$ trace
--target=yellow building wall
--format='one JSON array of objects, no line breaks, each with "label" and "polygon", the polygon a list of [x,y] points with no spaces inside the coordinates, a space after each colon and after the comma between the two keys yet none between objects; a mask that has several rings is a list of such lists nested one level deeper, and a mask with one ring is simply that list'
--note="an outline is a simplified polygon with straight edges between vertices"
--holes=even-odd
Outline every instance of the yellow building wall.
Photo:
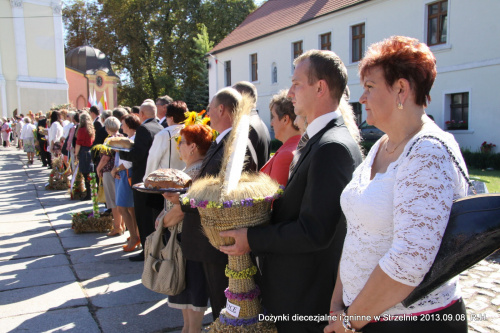
[{"label": "yellow building wall", "polygon": [[25,2],[23,4],[25,19],[26,42],[28,63],[28,72],[30,76],[36,77],[53,78],[54,80],[57,78],[55,47],[54,26],[52,8],[48,6],[41,6]]},{"label": "yellow building wall", "polygon": [[[0,42],[1,72],[5,80],[6,104],[6,112],[3,109],[4,102],[2,99],[2,95],[0,92],[0,116],[2,116],[6,113],[10,117],[13,111],[17,106],[17,89],[16,82],[18,73],[17,72],[16,50],[15,45],[13,19],[9,18],[7,19],[0,19]],[[12,13],[11,6],[9,1],[0,1],[0,13],[4,16],[12,17]]]},{"label": "yellow building wall", "polygon": [[24,88],[20,88],[21,105],[21,109],[25,115],[30,109],[34,112],[41,110],[45,112],[50,110],[51,107],[58,105],[67,103],[67,92],[63,90],[48,90],[42,89]]}]

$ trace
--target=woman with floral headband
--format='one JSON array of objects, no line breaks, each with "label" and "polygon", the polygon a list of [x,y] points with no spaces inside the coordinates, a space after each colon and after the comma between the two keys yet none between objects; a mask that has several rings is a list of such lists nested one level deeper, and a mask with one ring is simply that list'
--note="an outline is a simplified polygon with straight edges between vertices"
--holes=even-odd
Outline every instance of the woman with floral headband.
[{"label": "woman with floral headband", "polygon": [[[199,333],[201,329],[204,313],[207,308],[208,298],[207,285],[202,263],[187,259],[185,276],[186,282],[186,289],[178,295],[173,296],[169,296],[169,306],[173,308],[181,309],[183,314],[184,322],[184,327],[182,332],[189,333],[195,332]],[[185,128],[180,131],[180,135],[177,140],[178,147],[181,158],[186,164],[186,168],[183,171],[193,179],[197,177],[202,165],[202,161],[206,154],[212,143],[213,135],[212,129],[205,124],[209,118],[201,119],[201,116],[194,115],[185,122],[199,122],[191,125],[187,123]],[[183,214],[180,209],[180,206],[176,203],[167,215],[162,216],[161,221],[164,227],[170,227],[176,224],[170,222],[169,216],[175,215],[179,217],[174,219],[178,223],[182,223]],[[179,239],[184,252],[186,245],[182,241],[182,232]],[[169,195],[163,195],[168,201]]]}]

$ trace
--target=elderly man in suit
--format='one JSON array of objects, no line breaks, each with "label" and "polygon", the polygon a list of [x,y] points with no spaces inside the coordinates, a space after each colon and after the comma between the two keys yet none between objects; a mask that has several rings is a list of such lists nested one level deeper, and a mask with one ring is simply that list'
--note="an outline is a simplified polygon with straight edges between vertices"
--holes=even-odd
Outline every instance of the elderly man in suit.
[{"label": "elderly man in suit", "polygon": [[[220,311],[226,306],[226,300],[224,292],[228,285],[228,279],[225,275],[225,268],[228,262],[228,257],[213,247],[203,233],[200,217],[197,209],[193,209],[188,205],[179,206],[178,196],[170,195],[169,200],[176,204],[170,212],[169,218],[176,222],[184,218],[181,244],[184,256],[189,260],[202,262],[207,281],[211,307],[214,320],[219,317]],[[211,101],[207,111],[211,121],[211,127],[220,133],[205,156],[200,171],[199,178],[218,175],[221,170],[223,159],[224,148],[232,129],[234,114],[242,98],[241,94],[232,88],[224,88],[217,92]],[[250,150],[250,141],[247,145],[246,157],[248,161],[245,165],[245,171],[258,171],[254,155]]]},{"label": "elderly man in suit", "polygon": [[283,196],[274,203],[272,218],[270,225],[224,232],[224,236],[235,237],[236,245],[220,248],[226,254],[237,255],[251,251],[260,257],[262,276],[262,298],[265,308],[274,315],[289,315],[289,321],[277,322],[278,332],[322,332],[326,322],[303,321],[293,322],[293,315],[329,314],[330,298],[329,293],[333,291],[337,270],[346,230],[345,219],[340,208],[340,195],[352,177],[352,173],[363,158],[357,144],[345,124],[343,117],[352,118],[352,114],[341,114],[339,104],[347,83],[347,71],[339,57],[331,51],[310,50],[294,60],[296,66],[292,79],[292,86],[288,93],[294,105],[296,114],[307,118],[309,124],[299,144],[292,163],[289,179]]},{"label": "elderly man in suit", "polygon": [[156,99],[157,115],[158,119],[159,117],[159,122],[162,127],[165,128],[169,126],[167,122],[167,107],[171,102],[172,104],[173,100],[170,96],[166,95]]},{"label": "elderly man in suit", "polygon": [[257,158],[257,165],[259,170],[266,164],[269,159],[270,153],[270,144],[271,138],[267,127],[260,117],[256,108],[257,98],[257,89],[253,84],[247,81],[239,81],[232,87],[242,94],[247,94],[253,101],[253,108],[250,114],[250,125],[249,138],[255,151]]},{"label": "elderly man in suit", "polygon": [[[139,114],[142,124],[137,128],[135,138],[134,144],[130,152],[120,152],[120,158],[132,162],[132,184],[141,183],[145,173],[149,151],[152,145],[155,135],[163,129],[156,118],[156,108],[155,103],[151,100],[145,100],[141,106]],[[156,216],[153,216],[153,210],[147,206],[148,198],[149,194],[133,190],[134,204],[137,223],[140,235],[141,243],[144,249],[146,237],[152,233],[155,229],[154,225]],[[137,255],[129,258],[132,261],[144,261],[144,253],[143,251]]]}]

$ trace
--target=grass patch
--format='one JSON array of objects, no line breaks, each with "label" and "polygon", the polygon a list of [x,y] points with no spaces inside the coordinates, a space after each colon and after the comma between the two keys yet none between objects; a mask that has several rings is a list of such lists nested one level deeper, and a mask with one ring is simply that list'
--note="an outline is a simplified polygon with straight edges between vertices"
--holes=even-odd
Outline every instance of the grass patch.
[{"label": "grass patch", "polygon": [[500,171],[497,170],[493,171],[488,171],[480,169],[469,169],[469,175],[471,179],[478,180],[486,183],[487,188],[490,193],[500,193]]}]

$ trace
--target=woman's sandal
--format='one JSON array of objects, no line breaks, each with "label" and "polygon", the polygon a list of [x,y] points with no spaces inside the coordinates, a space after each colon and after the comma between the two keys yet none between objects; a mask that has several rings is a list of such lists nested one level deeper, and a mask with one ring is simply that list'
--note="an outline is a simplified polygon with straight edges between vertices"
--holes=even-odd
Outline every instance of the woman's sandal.
[{"label": "woman's sandal", "polygon": [[140,246],[140,241],[139,239],[136,243],[129,247],[128,245],[123,245],[123,251],[126,252],[131,252],[139,248]]}]

